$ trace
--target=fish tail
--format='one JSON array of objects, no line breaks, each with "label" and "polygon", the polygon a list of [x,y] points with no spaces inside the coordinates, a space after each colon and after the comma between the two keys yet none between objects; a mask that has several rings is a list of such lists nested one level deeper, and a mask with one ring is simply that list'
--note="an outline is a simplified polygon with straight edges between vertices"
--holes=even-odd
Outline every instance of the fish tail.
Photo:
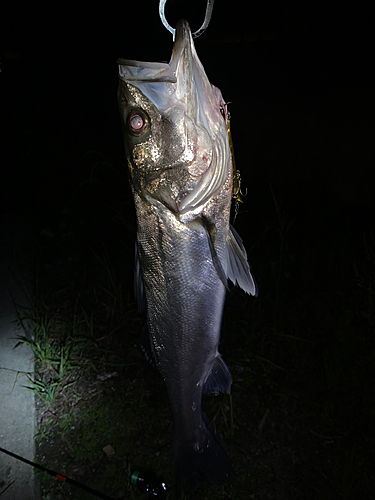
[{"label": "fish tail", "polygon": [[206,426],[206,433],[203,445],[197,450],[180,446],[175,452],[174,457],[174,469],[177,492],[183,492],[188,493],[194,490],[199,480],[203,480],[220,485],[228,484],[231,485],[234,483],[234,470],[230,461],[226,453],[218,441]]}]

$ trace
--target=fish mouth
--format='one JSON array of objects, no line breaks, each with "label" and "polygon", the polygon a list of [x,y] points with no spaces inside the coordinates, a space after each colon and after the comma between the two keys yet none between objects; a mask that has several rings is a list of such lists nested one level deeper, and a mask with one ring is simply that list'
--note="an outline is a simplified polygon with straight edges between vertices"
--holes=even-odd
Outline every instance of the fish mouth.
[{"label": "fish mouth", "polygon": [[[187,45],[191,47],[192,43],[192,37],[190,27],[186,20],[182,19],[177,22],[175,36],[175,40],[172,51],[172,55],[170,63],[150,62],[131,60],[120,58],[117,61],[119,68],[119,77],[125,81],[133,83],[135,86],[139,87],[136,82],[159,83],[177,83],[177,73],[180,61],[183,59],[184,52]],[[191,49],[190,54],[191,57]]]},{"label": "fish mouth", "polygon": [[184,58],[187,54],[185,56],[185,50],[189,48],[188,53],[190,60],[192,57],[191,48],[193,44],[191,32],[190,27],[187,21],[183,19],[180,19],[177,24],[175,34],[175,40],[172,51],[172,56],[169,65],[172,72],[177,75],[179,64]]},{"label": "fish mouth", "polygon": [[186,20],[182,19],[177,22],[171,59],[169,63],[151,62],[123,59],[121,58],[117,60],[119,67],[119,75],[120,79],[136,87],[156,106],[160,113],[164,114],[169,109],[177,103],[182,98],[185,102],[189,102],[189,109],[192,103],[196,101],[195,95],[192,95],[192,87],[194,87],[193,62],[195,52],[194,45],[189,24]]}]

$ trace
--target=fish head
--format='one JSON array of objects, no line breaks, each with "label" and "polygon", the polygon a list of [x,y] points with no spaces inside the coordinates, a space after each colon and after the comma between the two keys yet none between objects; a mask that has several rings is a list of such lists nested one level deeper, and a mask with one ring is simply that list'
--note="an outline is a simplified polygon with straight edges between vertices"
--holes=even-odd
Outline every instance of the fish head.
[{"label": "fish head", "polygon": [[207,203],[219,193],[226,183],[226,191],[231,192],[231,155],[228,141],[226,107],[220,91],[210,83],[196,52],[189,25],[185,20],[180,20],[177,25],[174,46],[169,64],[118,59],[120,83],[119,84],[118,99],[123,128],[125,148],[133,189],[145,200],[151,203],[162,203],[174,213],[183,214],[190,212],[199,213]]}]

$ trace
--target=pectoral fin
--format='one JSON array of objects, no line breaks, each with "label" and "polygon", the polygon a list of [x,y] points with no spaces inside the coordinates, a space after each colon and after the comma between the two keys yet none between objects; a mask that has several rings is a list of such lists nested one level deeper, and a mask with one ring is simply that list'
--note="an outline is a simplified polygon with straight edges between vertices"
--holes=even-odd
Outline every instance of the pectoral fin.
[{"label": "pectoral fin", "polygon": [[220,259],[215,248],[215,226],[206,219],[202,217],[202,224],[207,232],[208,242],[211,254],[213,264],[224,286],[228,289],[227,278],[229,278],[233,283],[241,288],[247,293],[251,295],[257,296],[257,286],[251,274],[250,267],[247,258],[247,254],[241,238],[232,226],[229,227],[226,249],[226,262]]},{"label": "pectoral fin", "polygon": [[251,274],[250,267],[248,263],[246,251],[243,245],[242,240],[238,234],[231,225],[227,237],[227,276],[233,283],[241,288],[247,293],[251,295],[257,295],[257,286]]}]

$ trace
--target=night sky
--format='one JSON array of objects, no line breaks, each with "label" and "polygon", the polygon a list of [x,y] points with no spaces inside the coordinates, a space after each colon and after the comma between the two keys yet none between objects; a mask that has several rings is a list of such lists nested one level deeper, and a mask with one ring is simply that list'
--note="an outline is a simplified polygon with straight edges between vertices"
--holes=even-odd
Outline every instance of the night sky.
[{"label": "night sky", "polygon": [[[279,201],[309,224],[319,216],[326,220],[340,213],[371,223],[373,206],[374,124],[374,98],[371,77],[373,35],[370,16],[353,2],[245,2],[216,0],[209,29],[195,42],[198,54],[212,83],[220,88],[225,99],[231,102],[232,128],[237,164],[249,193],[244,210],[250,213],[248,221],[252,227],[264,224],[264,214],[275,209],[269,185]],[[2,10],[0,24],[2,71],[0,75],[1,101],[2,170],[1,205],[6,211],[38,205],[47,209],[58,200],[63,204],[68,192],[89,175],[83,166],[77,168],[77,159],[94,149],[107,157],[123,157],[121,129],[116,100],[117,76],[116,58],[120,57],[153,61],[170,61],[172,37],[159,21],[157,0],[140,2],[16,3]],[[194,31],[201,25],[205,9],[205,0],[172,0],[167,3],[166,14],[171,26],[181,17],[188,19]]]}]

